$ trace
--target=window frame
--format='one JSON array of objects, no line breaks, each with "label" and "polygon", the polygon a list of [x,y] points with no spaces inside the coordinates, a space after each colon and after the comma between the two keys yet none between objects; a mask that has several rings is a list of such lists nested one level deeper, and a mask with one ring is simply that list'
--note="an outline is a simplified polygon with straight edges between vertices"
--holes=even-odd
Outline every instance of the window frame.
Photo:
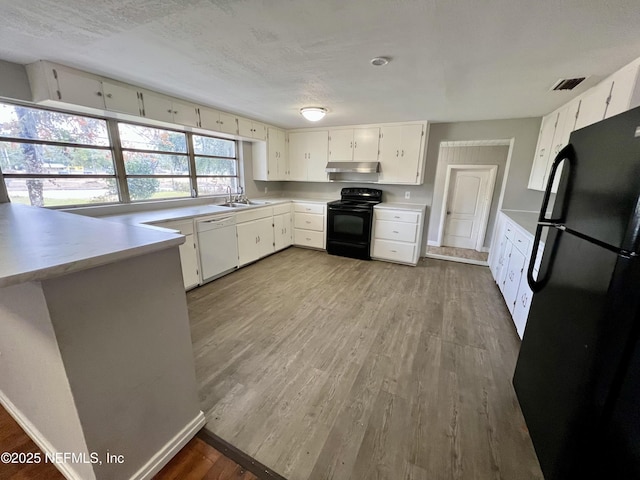
[{"label": "window frame", "polygon": [[[198,178],[236,178],[236,193],[244,188],[241,172],[240,143],[237,139],[232,139],[214,135],[216,132],[207,133],[186,131],[176,128],[162,126],[155,123],[146,123],[139,121],[132,121],[50,107],[0,99],[0,103],[4,104],[67,114],[96,119],[106,122],[107,131],[110,145],[100,146],[50,140],[26,139],[0,135],[0,142],[21,144],[26,143],[59,147],[80,148],[111,151],[114,167],[114,175],[102,174],[83,174],[7,173],[0,170],[0,181],[6,182],[6,179],[61,179],[65,178],[76,179],[113,179],[116,184],[118,201],[114,202],[88,203],[47,206],[43,208],[60,209],[94,207],[114,205],[170,201],[221,196],[221,193],[201,194],[198,190]],[[138,149],[122,146],[118,124],[126,124],[174,132],[186,135],[186,153]],[[126,174],[124,152],[177,155],[186,157],[188,165],[188,175],[155,174],[151,175]],[[190,188],[187,195],[157,199],[146,199],[132,200],[127,180],[133,178],[173,178],[188,179]],[[235,142],[235,157],[227,157],[194,153],[193,135]],[[196,157],[211,158],[218,158],[235,161],[235,175],[198,175],[196,169]]]}]

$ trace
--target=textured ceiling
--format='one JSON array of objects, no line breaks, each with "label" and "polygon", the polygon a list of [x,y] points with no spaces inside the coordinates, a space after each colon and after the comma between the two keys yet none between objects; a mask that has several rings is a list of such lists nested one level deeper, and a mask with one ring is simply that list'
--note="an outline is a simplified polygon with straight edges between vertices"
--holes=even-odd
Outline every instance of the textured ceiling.
[{"label": "textured ceiling", "polygon": [[[42,58],[287,127],[310,126],[297,112],[304,105],[320,105],[331,111],[320,124],[329,125],[414,120],[453,121],[542,116],[640,55],[640,5],[637,0],[419,0],[99,0],[0,0],[0,59],[26,64]],[[559,77],[591,75],[590,79],[572,93],[547,91]],[[368,60],[381,54],[393,59],[386,67],[372,67]]]}]

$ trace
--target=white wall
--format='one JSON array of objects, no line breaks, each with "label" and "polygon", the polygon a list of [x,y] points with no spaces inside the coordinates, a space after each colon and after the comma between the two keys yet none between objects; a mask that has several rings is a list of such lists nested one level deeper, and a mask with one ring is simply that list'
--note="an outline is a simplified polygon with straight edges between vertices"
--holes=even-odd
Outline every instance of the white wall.
[{"label": "white wall", "polygon": [[[252,142],[242,142],[238,142],[241,146],[244,184],[245,184],[245,193],[249,199],[267,196],[272,196],[281,194],[283,190],[282,183],[284,182],[263,181],[253,180]],[[265,194],[265,187],[268,190]]]},{"label": "white wall", "polygon": [[[67,377],[42,289],[40,283],[25,283],[0,289],[0,399],[7,410],[15,416],[31,437],[46,441],[47,445],[39,444],[47,451],[73,452],[79,453],[88,451],[75,403]],[[70,465],[78,478],[95,479],[92,466],[82,463]]]},{"label": "white wall", "polygon": [[510,146],[506,146],[451,146],[441,147],[434,185],[434,194],[430,219],[430,226],[435,231],[436,239],[440,222],[444,200],[444,189],[446,180],[447,166],[453,164],[488,165],[494,165],[498,166],[488,221],[488,225],[483,245],[489,248],[492,236],[494,223],[497,217],[498,203]]}]

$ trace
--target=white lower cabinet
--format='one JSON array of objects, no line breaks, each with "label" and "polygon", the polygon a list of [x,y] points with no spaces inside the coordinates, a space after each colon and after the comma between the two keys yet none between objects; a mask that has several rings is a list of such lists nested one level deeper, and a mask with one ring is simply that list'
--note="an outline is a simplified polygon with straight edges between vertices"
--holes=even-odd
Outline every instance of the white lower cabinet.
[{"label": "white lower cabinet", "polygon": [[[252,219],[245,222],[242,216],[246,213],[237,214],[236,218],[236,230],[238,234],[238,266],[242,266],[255,261],[274,252],[273,241],[273,210],[268,208],[269,212],[261,212],[257,216],[263,218]],[[249,211],[245,214],[254,214],[251,216],[255,216],[255,211]]]},{"label": "white lower cabinet", "polygon": [[294,202],[294,216],[293,220],[294,232],[294,245],[319,249],[325,249],[326,233],[325,224],[326,226],[326,205],[313,203]]},{"label": "white lower cabinet", "polygon": [[[533,235],[527,231],[503,213],[500,213],[496,225],[489,261],[492,274],[501,291],[510,312],[520,339],[523,336],[532,299],[534,294],[528,286],[527,275],[533,242]],[[540,243],[537,263],[533,269],[536,276],[544,245]]]},{"label": "white lower cabinet", "polygon": [[407,264],[416,265],[420,254],[420,241],[422,237],[424,210],[416,210],[416,207],[399,207],[377,206],[374,209],[374,220],[372,236],[371,257],[375,259]]},{"label": "white lower cabinet", "polygon": [[172,221],[153,223],[153,225],[163,228],[174,230],[179,232],[186,237],[185,242],[179,246],[181,265],[183,278],[185,289],[190,289],[200,284],[200,274],[198,264],[198,253],[194,231],[193,219],[188,220]]},{"label": "white lower cabinet", "polygon": [[273,227],[274,233],[274,245],[275,251],[279,251],[292,245],[293,241],[292,228],[292,219],[291,208],[289,204],[274,207]]}]

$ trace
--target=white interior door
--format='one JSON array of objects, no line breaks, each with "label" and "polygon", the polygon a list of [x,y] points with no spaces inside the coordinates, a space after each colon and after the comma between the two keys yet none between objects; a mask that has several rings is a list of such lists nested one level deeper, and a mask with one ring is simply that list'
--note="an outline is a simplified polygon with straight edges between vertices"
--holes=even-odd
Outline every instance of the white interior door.
[{"label": "white interior door", "polygon": [[486,214],[492,194],[490,190],[491,171],[490,166],[486,169],[450,169],[449,189],[447,199],[444,232],[442,245],[460,248],[475,249],[478,242],[478,236],[481,231],[485,231]]}]

